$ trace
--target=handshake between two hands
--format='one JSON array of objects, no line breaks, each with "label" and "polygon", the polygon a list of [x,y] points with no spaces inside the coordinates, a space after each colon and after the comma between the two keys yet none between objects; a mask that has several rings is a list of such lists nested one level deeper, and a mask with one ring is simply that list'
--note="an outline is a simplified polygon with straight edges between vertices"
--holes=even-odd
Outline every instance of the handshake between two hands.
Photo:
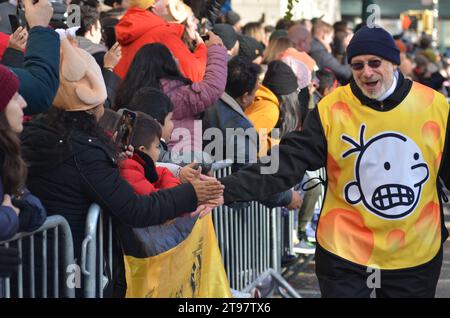
[{"label": "handshake between two hands", "polygon": [[196,217],[198,214],[200,218],[202,218],[207,215],[216,207],[220,205],[224,204],[224,200],[223,193],[225,188],[216,178],[203,175],[200,175],[198,179],[192,180],[190,182],[194,188],[197,196],[198,204],[197,210],[193,212],[188,214],[191,217]]},{"label": "handshake between two hands", "polygon": [[[216,207],[224,204],[224,198],[223,196],[225,187],[214,177],[212,177],[201,174],[201,168],[197,169],[194,169],[195,162],[186,167],[186,180],[182,181],[191,183],[194,188],[197,198],[197,210],[191,213],[187,213],[181,216],[196,217],[198,214],[200,218],[202,218],[211,212]],[[121,159],[132,158],[134,150],[133,146],[128,146],[127,150],[118,155]]]}]

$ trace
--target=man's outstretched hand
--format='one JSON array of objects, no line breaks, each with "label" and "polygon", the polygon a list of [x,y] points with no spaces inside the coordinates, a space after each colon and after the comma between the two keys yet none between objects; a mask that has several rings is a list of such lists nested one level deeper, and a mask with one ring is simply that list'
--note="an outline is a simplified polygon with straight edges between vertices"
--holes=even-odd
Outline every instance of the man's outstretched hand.
[{"label": "man's outstretched hand", "polygon": [[215,208],[219,206],[224,204],[224,200],[223,195],[218,199],[216,200],[212,200],[202,205],[198,206],[197,210],[189,214],[190,217],[195,217],[199,214],[199,218],[202,218],[209,214]]},{"label": "man's outstretched hand", "polygon": [[190,181],[196,193],[198,202],[198,206],[204,205],[215,201],[220,199],[223,195],[224,187],[217,179],[213,177],[209,177],[202,175],[197,179]]}]

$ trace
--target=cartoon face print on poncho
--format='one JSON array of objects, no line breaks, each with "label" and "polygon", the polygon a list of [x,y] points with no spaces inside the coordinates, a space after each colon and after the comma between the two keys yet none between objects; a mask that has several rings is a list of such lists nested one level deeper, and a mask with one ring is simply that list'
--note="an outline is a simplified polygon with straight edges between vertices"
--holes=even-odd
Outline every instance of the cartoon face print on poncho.
[{"label": "cartoon face print on poncho", "polygon": [[341,138],[354,147],[341,155],[343,159],[355,153],[358,157],[355,163],[355,174],[356,180],[347,184],[344,189],[345,198],[350,204],[355,205],[362,202],[369,211],[382,218],[389,219],[401,219],[412,213],[419,201],[423,184],[429,179],[429,169],[417,144],[411,139],[397,132],[384,132],[364,141],[364,132],[366,127],[363,123],[360,130],[360,138],[359,142],[344,134]]}]

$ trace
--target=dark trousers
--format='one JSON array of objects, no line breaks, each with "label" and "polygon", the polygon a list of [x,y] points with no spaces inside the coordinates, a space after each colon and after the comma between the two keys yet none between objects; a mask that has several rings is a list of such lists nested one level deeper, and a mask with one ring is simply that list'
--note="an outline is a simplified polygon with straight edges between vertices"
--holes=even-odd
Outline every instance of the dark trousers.
[{"label": "dark trousers", "polygon": [[[435,296],[436,288],[440,274],[443,255],[443,247],[438,253],[430,262],[416,267],[398,270],[380,270],[378,277],[376,277],[374,271],[370,270],[368,271],[366,267],[355,264],[338,257],[330,253],[317,245],[315,258],[316,264],[316,273],[319,283],[322,297],[327,298],[368,298],[372,297],[383,298],[432,298]],[[378,283],[376,278],[380,278]]]}]

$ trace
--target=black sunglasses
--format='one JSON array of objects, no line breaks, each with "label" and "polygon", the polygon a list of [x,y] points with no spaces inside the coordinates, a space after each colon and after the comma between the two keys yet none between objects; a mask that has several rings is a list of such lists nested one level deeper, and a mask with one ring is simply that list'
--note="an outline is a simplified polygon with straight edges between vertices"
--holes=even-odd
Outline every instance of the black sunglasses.
[{"label": "black sunglasses", "polygon": [[376,60],[371,60],[367,62],[368,63],[361,62],[351,63],[350,65],[353,70],[358,71],[364,69],[365,64],[367,64],[370,68],[375,69],[379,68],[381,65],[382,64],[382,60],[378,59],[374,59]]}]

